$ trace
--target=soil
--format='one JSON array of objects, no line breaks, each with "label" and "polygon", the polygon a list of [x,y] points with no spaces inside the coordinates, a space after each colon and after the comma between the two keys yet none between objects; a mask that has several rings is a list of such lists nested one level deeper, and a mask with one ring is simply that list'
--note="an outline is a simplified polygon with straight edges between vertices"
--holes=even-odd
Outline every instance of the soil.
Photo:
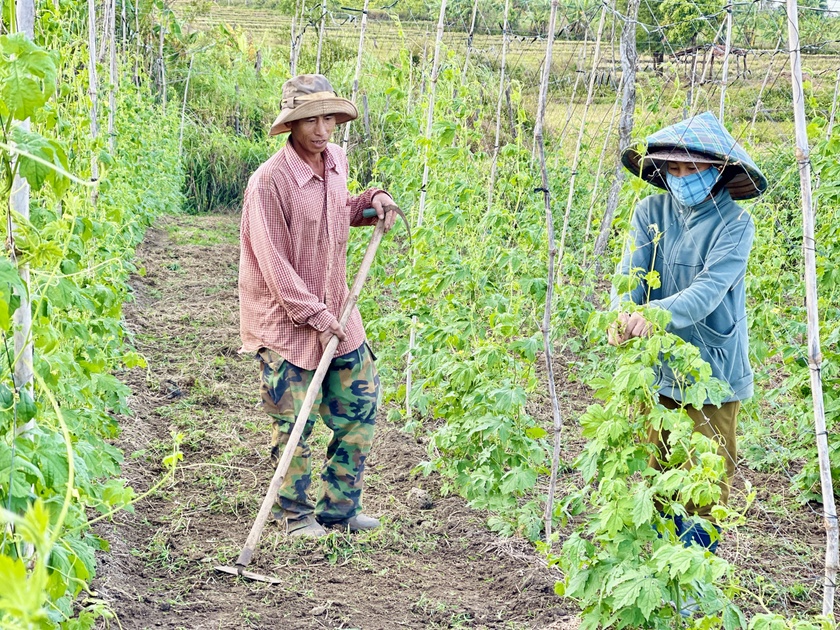
[{"label": "soil", "polygon": [[[96,531],[110,543],[110,552],[100,554],[95,595],[111,607],[125,630],[148,628],[358,628],[368,630],[408,628],[549,628],[574,630],[578,625],[572,605],[553,594],[558,575],[524,539],[499,539],[483,525],[487,515],[471,509],[458,497],[440,497],[437,479],[417,477],[412,470],[427,457],[423,442],[388,422],[382,409],[366,479],[365,512],[382,518],[381,529],[356,535],[334,532],[320,540],[288,539],[277,523],[268,523],[251,570],[282,579],[278,586],[249,581],[214,571],[214,565],[233,564],[246,538],[272,474],[268,459],[269,423],[258,407],[258,369],[253,358],[239,355],[237,286],[238,242],[237,216],[167,217],[150,230],[138,253],[139,274],[132,279],[134,301],[126,306],[126,320],[135,347],[149,364],[121,375],[133,391],[130,402],[134,415],[121,419],[123,430],[117,445],[127,454],[122,471],[138,494],[144,492],[166,477],[162,459],[173,450],[174,435],[180,434],[183,459],[171,481]],[[313,462],[322,456],[325,435],[315,435]]]}]

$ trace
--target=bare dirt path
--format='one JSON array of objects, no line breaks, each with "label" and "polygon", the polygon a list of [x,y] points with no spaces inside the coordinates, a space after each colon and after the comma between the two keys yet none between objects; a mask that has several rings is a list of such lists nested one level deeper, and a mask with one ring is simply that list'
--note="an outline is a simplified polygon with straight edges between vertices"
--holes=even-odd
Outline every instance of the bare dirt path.
[{"label": "bare dirt path", "polygon": [[[136,300],[125,310],[136,348],[148,359],[148,366],[124,374],[134,393],[131,402],[135,415],[122,419],[123,433],[118,444],[125,452],[124,473],[138,493],[152,486],[164,472],[160,462],[172,448],[173,434],[181,434],[184,458],[172,484],[96,531],[110,542],[110,552],[100,554],[96,592],[115,612],[125,630],[148,628],[359,628],[364,630],[414,628],[568,628],[577,626],[565,603],[552,593],[557,574],[548,569],[525,541],[498,539],[483,526],[483,515],[468,508],[460,498],[439,498],[435,480],[415,477],[411,470],[425,458],[425,446],[381,417],[367,477],[366,512],[383,517],[384,528],[358,536],[335,533],[319,541],[288,541],[275,523],[267,526],[254,569],[284,579],[279,587],[247,582],[213,572],[213,564],[234,562],[273,472],[267,462],[268,424],[256,406],[258,383],[255,361],[239,355],[237,286],[238,216],[178,217],[162,219],[149,233],[138,253],[140,272],[132,282]],[[421,509],[407,497],[414,486],[428,491],[434,500],[432,509]],[[314,441],[323,450],[324,433]]]}]

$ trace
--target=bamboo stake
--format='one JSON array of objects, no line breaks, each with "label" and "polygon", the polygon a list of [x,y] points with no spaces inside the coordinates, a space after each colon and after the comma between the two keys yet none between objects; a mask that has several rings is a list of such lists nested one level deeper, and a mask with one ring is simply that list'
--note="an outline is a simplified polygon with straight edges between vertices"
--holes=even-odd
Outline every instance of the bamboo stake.
[{"label": "bamboo stake", "polygon": [[[605,158],[610,141],[612,137],[612,131],[615,123],[618,107],[621,97],[619,88],[611,111],[610,122],[605,136],[596,171],[595,178],[595,182],[591,195],[584,238],[584,242],[588,242],[590,238],[592,217],[595,205],[600,189],[601,175]],[[583,263],[586,264],[586,251],[584,253]]]},{"label": "bamboo stake", "polygon": [[768,83],[773,67],[775,60],[775,54],[780,50],[783,35],[780,33],[774,53],[771,57],[768,67],[757,98],[751,123],[750,129],[754,129],[759,110],[763,104],[762,97]]},{"label": "bamboo stake", "polygon": [[296,56],[295,51],[296,31],[297,9],[297,5],[295,5],[295,13],[292,20],[290,31],[290,51],[289,55],[290,67],[290,74],[292,77],[296,76]]},{"label": "bamboo stake", "polygon": [[830,115],[826,131],[826,141],[830,140],[833,130],[838,99],[838,92],[840,92],[840,69],[838,69],[830,114]]},{"label": "bamboo stake", "polygon": [[321,18],[319,28],[319,34],[316,58],[316,73],[321,73],[321,59],[324,36],[327,11],[327,5],[326,0],[322,0],[321,11]]},{"label": "bamboo stake", "polygon": [[733,15],[732,10],[733,8],[731,2],[726,7],[726,35],[724,56],[722,64],[721,92],[720,95],[719,120],[723,124],[725,109],[725,99],[728,77],[729,60],[731,52],[732,29]]},{"label": "bamboo stake", "polygon": [[[438,77],[441,45],[443,36],[447,0],[441,0],[432,68],[431,81],[428,100],[426,125],[424,137],[424,167],[418,208],[416,228],[422,228],[426,201],[426,194],[429,178],[429,148],[431,144],[434,115],[436,88]],[[412,416],[410,397],[412,388],[412,364],[413,354],[416,344],[417,315],[413,315],[410,330],[409,348],[407,356],[406,375],[406,417],[409,421]]]},{"label": "bamboo stake", "polygon": [[614,215],[618,204],[619,194],[624,178],[624,171],[620,158],[621,153],[629,146],[633,125],[636,95],[636,27],[640,0],[628,0],[627,19],[623,24],[620,49],[622,69],[622,106],[619,121],[619,158],[616,165],[616,170],[608,197],[606,210],[602,219],[599,234],[596,240],[593,253],[595,259],[596,271],[600,273],[600,260],[606,251]]},{"label": "bamboo stake", "polygon": [[116,141],[115,118],[116,120],[116,95],[119,80],[117,69],[116,38],[116,0],[111,0],[110,20],[108,24],[109,54],[109,75],[110,79],[109,96],[109,117],[108,128],[109,150],[112,155],[115,153]]},{"label": "bamboo stake", "polygon": [[[466,82],[468,65],[472,47],[478,6],[478,0],[474,0],[471,17],[471,21],[467,40],[467,44],[463,68],[462,69],[460,85],[464,85]],[[458,87],[457,83],[453,90],[453,99],[457,98],[458,92]]]},{"label": "bamboo stake", "polygon": [[[364,49],[364,38],[367,22],[369,0],[365,0],[362,12],[356,67],[351,99],[355,104],[359,87],[359,81],[361,72]],[[349,139],[351,124],[349,120],[345,125],[342,143],[342,147],[346,152]]]},{"label": "bamboo stake", "polygon": [[833,614],[837,572],[840,567],[840,549],[838,545],[838,523],[831,472],[821,376],[822,357],[820,343],[818,303],[815,251],[816,246],[810,172],[810,160],[802,74],[797,0],[787,0],[787,15],[796,141],[796,157],[799,167],[803,216],[803,247],[804,253],[808,348],[808,358],[821,486],[824,509],[824,524],[826,531],[826,548],[822,613],[828,615]]},{"label": "bamboo stake", "polygon": [[133,82],[136,87],[140,87],[139,70],[139,62],[141,54],[141,41],[139,25],[139,4],[140,0],[134,0],[135,37],[136,45],[133,76]]},{"label": "bamboo stake", "polygon": [[[95,148],[98,136],[98,82],[96,66],[96,25],[95,0],[88,0],[89,54],[88,72],[89,84],[89,95],[91,100],[90,119],[90,130],[93,149],[91,157],[91,181],[96,182],[99,178],[97,152]],[[96,203],[97,193],[95,187],[92,193],[93,202]]]},{"label": "bamboo stake", "polygon": [[559,0],[552,0],[545,60],[545,69],[542,79],[535,129],[535,142],[538,150],[541,170],[541,182],[545,208],[548,246],[547,282],[544,313],[542,328],[549,395],[552,404],[554,431],[554,444],[549,487],[544,516],[546,540],[550,541],[552,530],[555,491],[560,457],[562,430],[562,418],[555,388],[550,329],[554,280],[554,270],[556,253],[553,221],[543,133],[555,27]]},{"label": "bamboo stake", "polygon": [[188,72],[185,84],[183,99],[179,135],[179,158],[181,158],[183,154],[182,147],[183,149],[183,140],[185,121],[185,116],[189,86],[194,59],[194,55],[191,55],[188,68]]},{"label": "bamboo stake", "polygon": [[607,5],[603,5],[596,38],[595,49],[593,55],[592,70],[589,82],[587,95],[581,119],[578,137],[574,155],[571,174],[568,186],[569,188],[558,254],[558,259],[562,274],[562,267],[565,249],[565,243],[574,196],[577,171],[580,159],[580,153],[585,131],[588,112],[593,100],[594,88],[597,71],[600,60],[602,35],[606,19]]},{"label": "bamboo stake", "polygon": [[103,17],[103,30],[102,39],[99,43],[99,52],[97,57],[98,63],[103,63],[105,58],[107,42],[107,38],[109,31],[111,12],[111,4],[110,0],[103,3],[104,10]]},{"label": "bamboo stake", "polygon": [[[17,264],[20,277],[27,290],[20,295],[20,305],[13,315],[14,329],[13,339],[15,360],[14,367],[14,379],[16,390],[26,390],[31,394],[33,390],[33,353],[31,301],[29,296],[30,272],[28,263],[18,263],[16,256],[15,238],[19,233],[12,217],[12,212],[8,212],[7,233],[9,237],[9,255],[13,263]],[[20,214],[25,220],[30,217],[30,186],[26,178],[19,176],[16,168],[10,198],[10,209]],[[34,40],[35,7],[34,0],[18,0],[15,7],[16,31],[23,33],[29,40]],[[31,120],[27,119],[16,124],[25,131],[29,131]],[[21,430],[25,431],[34,427],[34,421],[30,421]],[[27,550],[27,555],[31,555],[31,550]]]},{"label": "bamboo stake", "polygon": [[127,43],[126,30],[127,26],[126,7],[126,0],[121,0],[121,50],[123,55],[125,56],[127,48]]},{"label": "bamboo stake", "polygon": [[163,110],[165,111],[167,106],[166,79],[165,73],[164,50],[165,24],[164,26],[164,11],[162,7],[160,17],[159,57],[159,85]]},{"label": "bamboo stake", "polygon": [[492,207],[493,196],[500,145],[502,106],[505,91],[506,71],[506,60],[509,32],[509,25],[508,21],[509,15],[510,0],[505,0],[502,40],[502,48],[499,89],[496,112],[496,125],[493,157],[491,167],[490,179],[488,186],[488,213]]}]

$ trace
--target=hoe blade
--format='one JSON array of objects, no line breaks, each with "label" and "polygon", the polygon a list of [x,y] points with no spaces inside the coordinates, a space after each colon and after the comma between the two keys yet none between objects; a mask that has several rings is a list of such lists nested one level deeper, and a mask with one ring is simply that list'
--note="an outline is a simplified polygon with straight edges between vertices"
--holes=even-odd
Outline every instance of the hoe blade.
[{"label": "hoe blade", "polygon": [[282,580],[275,577],[271,577],[245,570],[241,567],[221,566],[215,566],[214,570],[236,576],[240,576],[248,580],[257,581],[273,584],[281,584]]}]

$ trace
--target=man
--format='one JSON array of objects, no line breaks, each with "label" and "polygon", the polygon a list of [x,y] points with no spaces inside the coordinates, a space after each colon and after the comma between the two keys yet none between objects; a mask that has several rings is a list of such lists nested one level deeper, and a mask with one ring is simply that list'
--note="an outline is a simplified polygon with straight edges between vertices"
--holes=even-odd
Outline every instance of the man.
[{"label": "man", "polygon": [[[641,276],[654,269],[658,274],[659,286],[648,285],[642,276],[633,292],[614,297],[614,309],[627,301],[669,310],[672,316],[667,330],[698,347],[701,357],[710,364],[713,376],[729,385],[730,394],[720,407],[707,403],[699,410],[687,405],[685,409],[694,422],[694,430],[716,441],[726,464],[727,480],[721,484],[720,504],[726,504],[736,463],[736,418],[741,402],[753,395],[753,375],[749,363],[744,278],[755,229],[751,216],[732,200],[755,198],[764,192],[768,183],[752,160],[712,114],[707,112],[661,130],[647,138],[647,151],[644,156],[631,148],[622,155],[623,164],[634,174],[668,192],[643,199],[634,210],[628,246],[618,271],[626,275],[641,269]],[[650,325],[639,312],[621,313],[609,339],[613,346],[650,333]],[[657,382],[661,404],[670,409],[683,407],[682,383],[666,363],[661,366]],[[702,521],[675,519],[679,536],[685,544],[698,543],[714,552],[718,542]],[[666,452],[667,437],[651,430],[649,438],[661,456]],[[689,507],[689,512],[709,520],[712,506]],[[660,457],[651,457],[650,466],[661,470]]]},{"label": "man", "polygon": [[[261,391],[263,407],[273,420],[272,459],[276,461],[290,434],[324,347],[335,334],[340,342],[277,498],[275,517],[283,521],[290,536],[325,536],[325,527],[336,526],[355,531],[377,528],[380,521],[362,513],[361,497],[365,464],[372,442],[380,382],[358,310],[354,308],[345,328],[338,323],[342,305],[349,292],[346,281],[346,251],[349,226],[372,225],[384,217],[386,231],[392,227],[396,213],[384,210],[395,203],[385,191],[372,188],[352,197],[347,190],[348,162],[344,150],[329,141],[336,125],[355,119],[359,115],[353,102],[337,97],[324,75],[299,75],[283,84],[281,110],[269,135],[291,133],[288,142],[252,175],[245,193],[241,224],[241,248],[239,280],[242,352],[254,354],[261,364]],[[321,477],[322,482],[315,506],[306,495],[311,479],[310,449],[307,442],[317,417],[314,408],[333,432]],[[377,218],[363,218],[362,211],[371,206],[377,211]]]}]

